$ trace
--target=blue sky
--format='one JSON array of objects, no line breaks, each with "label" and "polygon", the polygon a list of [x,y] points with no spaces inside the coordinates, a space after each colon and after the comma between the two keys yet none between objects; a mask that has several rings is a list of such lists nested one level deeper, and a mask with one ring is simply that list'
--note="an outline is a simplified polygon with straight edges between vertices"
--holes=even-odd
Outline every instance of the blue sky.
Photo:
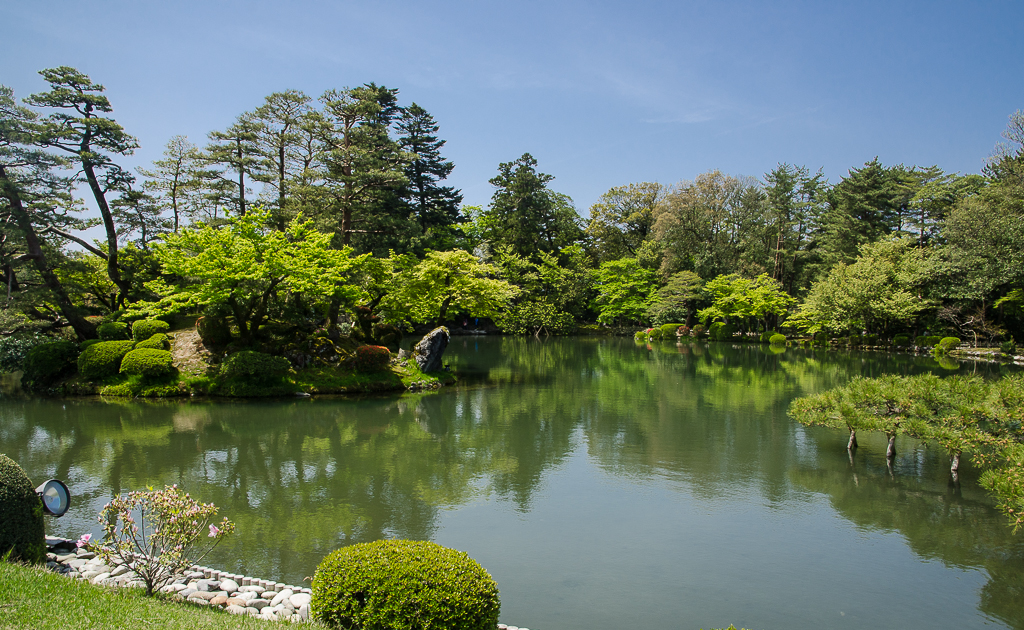
[{"label": "blue sky", "polygon": [[486,205],[498,163],[532,152],[542,171],[556,176],[551,188],[572,196],[582,214],[610,187],[644,180],[670,184],[716,168],[730,174],[760,176],[781,161],[820,168],[832,182],[877,155],[884,164],[938,165],[948,171],[979,172],[1013,111],[1024,108],[1024,2],[491,2],[309,2],[220,1],[130,2],[95,0],[88,2],[5,2],[0,10],[4,36],[0,41],[0,81],[21,97],[46,89],[36,71],[59,65],[73,65],[106,86],[117,119],[143,146],[125,164],[148,165],[172,135],[182,134],[203,145],[208,131],[226,128],[239,113],[257,107],[268,93],[294,87],[316,97],[327,89],[375,82],[399,89],[402,104],[417,102],[435,116],[456,169],[449,181],[463,190],[468,204]]}]

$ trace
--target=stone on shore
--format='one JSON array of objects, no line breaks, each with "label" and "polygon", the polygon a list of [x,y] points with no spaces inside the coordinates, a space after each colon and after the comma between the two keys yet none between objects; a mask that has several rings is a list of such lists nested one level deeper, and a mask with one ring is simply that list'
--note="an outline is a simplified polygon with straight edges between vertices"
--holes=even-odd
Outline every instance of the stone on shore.
[{"label": "stone on shore", "polygon": [[450,337],[448,329],[442,326],[428,333],[413,349],[412,353],[420,370],[425,373],[438,371],[442,369],[442,356],[449,342]]},{"label": "stone on shore", "polygon": [[240,606],[236,604],[232,604],[227,606],[226,610],[230,613],[238,615],[242,615],[247,614],[247,610],[244,606]]},{"label": "stone on shore", "polygon": [[220,589],[230,594],[238,591],[240,587],[239,587],[238,583],[231,579],[222,579],[219,584]]},{"label": "stone on shore", "polygon": [[289,599],[290,602],[294,607],[299,608],[310,603],[311,597],[308,593],[299,593],[292,595]]}]

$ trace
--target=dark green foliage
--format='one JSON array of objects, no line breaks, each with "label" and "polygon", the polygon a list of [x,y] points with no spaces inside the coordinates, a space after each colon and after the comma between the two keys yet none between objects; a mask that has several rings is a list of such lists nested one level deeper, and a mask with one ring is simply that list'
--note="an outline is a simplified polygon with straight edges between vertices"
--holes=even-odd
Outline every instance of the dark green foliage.
[{"label": "dark green foliage", "polygon": [[767,330],[760,335],[760,343],[770,343],[771,338],[777,333],[773,330]]},{"label": "dark green foliage", "polygon": [[146,378],[155,378],[169,375],[174,373],[175,369],[172,362],[172,356],[170,352],[162,349],[142,348],[130,351],[123,358],[120,368],[120,373],[125,374],[142,376]]},{"label": "dark green foliage", "polygon": [[943,337],[935,347],[935,352],[942,354],[947,354],[952,350],[956,348],[960,345],[961,341],[958,337]]},{"label": "dark green foliage", "polygon": [[80,352],[77,342],[62,340],[42,344],[32,347],[28,352],[24,361],[24,380],[39,384],[49,383],[73,371]]},{"label": "dark green foliage", "polygon": [[864,345],[871,346],[877,345],[878,339],[878,334],[870,334],[863,336],[863,341]]},{"label": "dark green foliage", "polygon": [[225,345],[231,341],[231,332],[229,324],[225,319],[220,317],[207,315],[199,318],[196,322],[196,328],[204,344],[209,347],[220,346]]},{"label": "dark green foliage", "polygon": [[135,349],[145,349],[170,350],[170,342],[168,336],[163,333],[156,333],[144,341],[140,341],[135,345]]},{"label": "dark green foliage", "polygon": [[279,379],[288,373],[290,369],[290,362],[283,357],[272,356],[264,353],[252,351],[240,351],[229,355],[222,365],[220,373],[223,377],[231,379],[242,379],[259,382],[269,382]]},{"label": "dark green foliage", "polygon": [[27,353],[34,347],[41,344],[50,342],[51,338],[34,335],[13,335],[6,337],[0,338],[0,372],[11,372],[22,369]]},{"label": "dark green foliage", "polygon": [[132,338],[137,342],[151,339],[156,333],[165,333],[171,328],[167,322],[155,319],[148,319],[135,321],[132,325]]},{"label": "dark green foliage", "polygon": [[853,334],[855,335],[850,335],[848,342],[850,346],[857,347],[863,345],[863,337],[860,335]]},{"label": "dark green foliage", "polygon": [[396,326],[389,324],[377,323],[372,326],[372,330],[374,339],[378,344],[386,347],[390,350],[397,351],[402,337],[402,331]]},{"label": "dark green foliage", "polygon": [[82,352],[89,347],[96,344],[102,341],[99,339],[88,339],[80,343],[79,347]]},{"label": "dark green foliage", "polygon": [[724,341],[731,340],[735,332],[735,327],[730,324],[728,324],[721,322],[714,322],[709,329],[709,335],[712,340],[719,341]]},{"label": "dark green foliage", "polygon": [[1015,355],[1017,350],[1015,341],[1011,338],[1010,340],[1005,341],[1001,343],[1000,347],[1000,351],[1005,354],[1011,355]]},{"label": "dark green foliage", "polygon": [[778,345],[785,344],[787,340],[786,336],[782,334],[776,333],[769,338],[769,343],[773,345]]},{"label": "dark green foliage", "polygon": [[97,328],[97,333],[101,341],[127,340],[130,338],[127,324],[122,322],[110,322],[101,324]]},{"label": "dark green foliage", "polygon": [[925,347],[934,347],[940,342],[942,338],[936,335],[930,335],[925,337]]},{"label": "dark green foliage", "polygon": [[899,334],[894,337],[892,342],[893,346],[900,347],[905,347],[910,345],[911,339],[909,335],[903,334]]},{"label": "dark green foliage", "polygon": [[9,551],[13,551],[10,559],[36,563],[44,561],[46,557],[45,535],[43,519],[43,506],[24,470],[15,462],[5,455],[0,453],[0,559]]},{"label": "dark green foliage", "polygon": [[671,338],[676,336],[678,329],[684,324],[672,323],[664,324],[659,328],[662,332],[664,338]]},{"label": "dark green foliage", "polygon": [[357,629],[379,629],[410,630],[426,628],[443,628],[447,630],[493,630],[497,622],[500,606],[497,587],[490,575],[465,553],[424,541],[384,540],[350,546],[331,553],[318,566],[312,584],[311,612],[315,619],[330,626]]},{"label": "dark green foliage", "polygon": [[93,345],[84,350],[78,358],[78,367],[79,373],[83,378],[93,380],[101,379],[118,374],[123,357],[134,348],[134,341],[104,341]]},{"label": "dark green foliage", "polygon": [[380,371],[387,367],[390,361],[390,352],[386,347],[368,345],[357,348],[355,361],[356,367],[359,371],[366,372]]}]

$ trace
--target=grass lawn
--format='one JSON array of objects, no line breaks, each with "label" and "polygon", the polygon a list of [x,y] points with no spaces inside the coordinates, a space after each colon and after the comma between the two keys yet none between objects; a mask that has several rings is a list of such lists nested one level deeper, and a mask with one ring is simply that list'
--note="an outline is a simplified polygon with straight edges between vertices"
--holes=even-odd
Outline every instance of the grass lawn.
[{"label": "grass lawn", "polygon": [[148,598],[141,590],[104,588],[61,576],[44,569],[0,561],[0,630],[45,630],[117,628],[153,628],[191,630],[246,629],[263,629],[284,627],[319,628],[316,624],[296,624],[250,618],[212,609],[202,608],[189,604],[168,601],[162,598]]}]

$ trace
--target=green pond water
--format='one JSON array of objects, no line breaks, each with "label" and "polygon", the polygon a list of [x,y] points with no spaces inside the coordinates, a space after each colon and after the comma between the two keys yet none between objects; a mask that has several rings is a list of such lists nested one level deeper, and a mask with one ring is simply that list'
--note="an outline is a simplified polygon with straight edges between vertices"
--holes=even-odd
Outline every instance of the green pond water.
[{"label": "green pond water", "polygon": [[382,538],[429,539],[467,552],[492,573],[501,591],[503,622],[539,630],[741,627],[774,629],[1024,627],[1024,533],[1014,537],[982,488],[969,461],[962,466],[960,487],[950,486],[947,457],[938,447],[900,440],[895,464],[887,467],[882,437],[865,435],[851,460],[844,433],[800,427],[785,415],[792,398],[843,383],[855,375],[975,372],[993,376],[1008,368],[974,363],[941,366],[927,357],[788,349],[778,354],[765,346],[708,344],[642,346],[625,339],[531,339],[455,337],[445,357],[461,375],[460,385],[437,392],[364,398],[226,402],[158,402],[5,398],[0,401],[0,449],[20,463],[37,483],[50,476],[66,480],[74,496],[69,515],[47,521],[49,533],[71,537],[100,532],[95,514],[117,492],[176,483],[236,522],[238,530],[205,561],[210,567],[300,584],[328,552],[340,546]]}]

